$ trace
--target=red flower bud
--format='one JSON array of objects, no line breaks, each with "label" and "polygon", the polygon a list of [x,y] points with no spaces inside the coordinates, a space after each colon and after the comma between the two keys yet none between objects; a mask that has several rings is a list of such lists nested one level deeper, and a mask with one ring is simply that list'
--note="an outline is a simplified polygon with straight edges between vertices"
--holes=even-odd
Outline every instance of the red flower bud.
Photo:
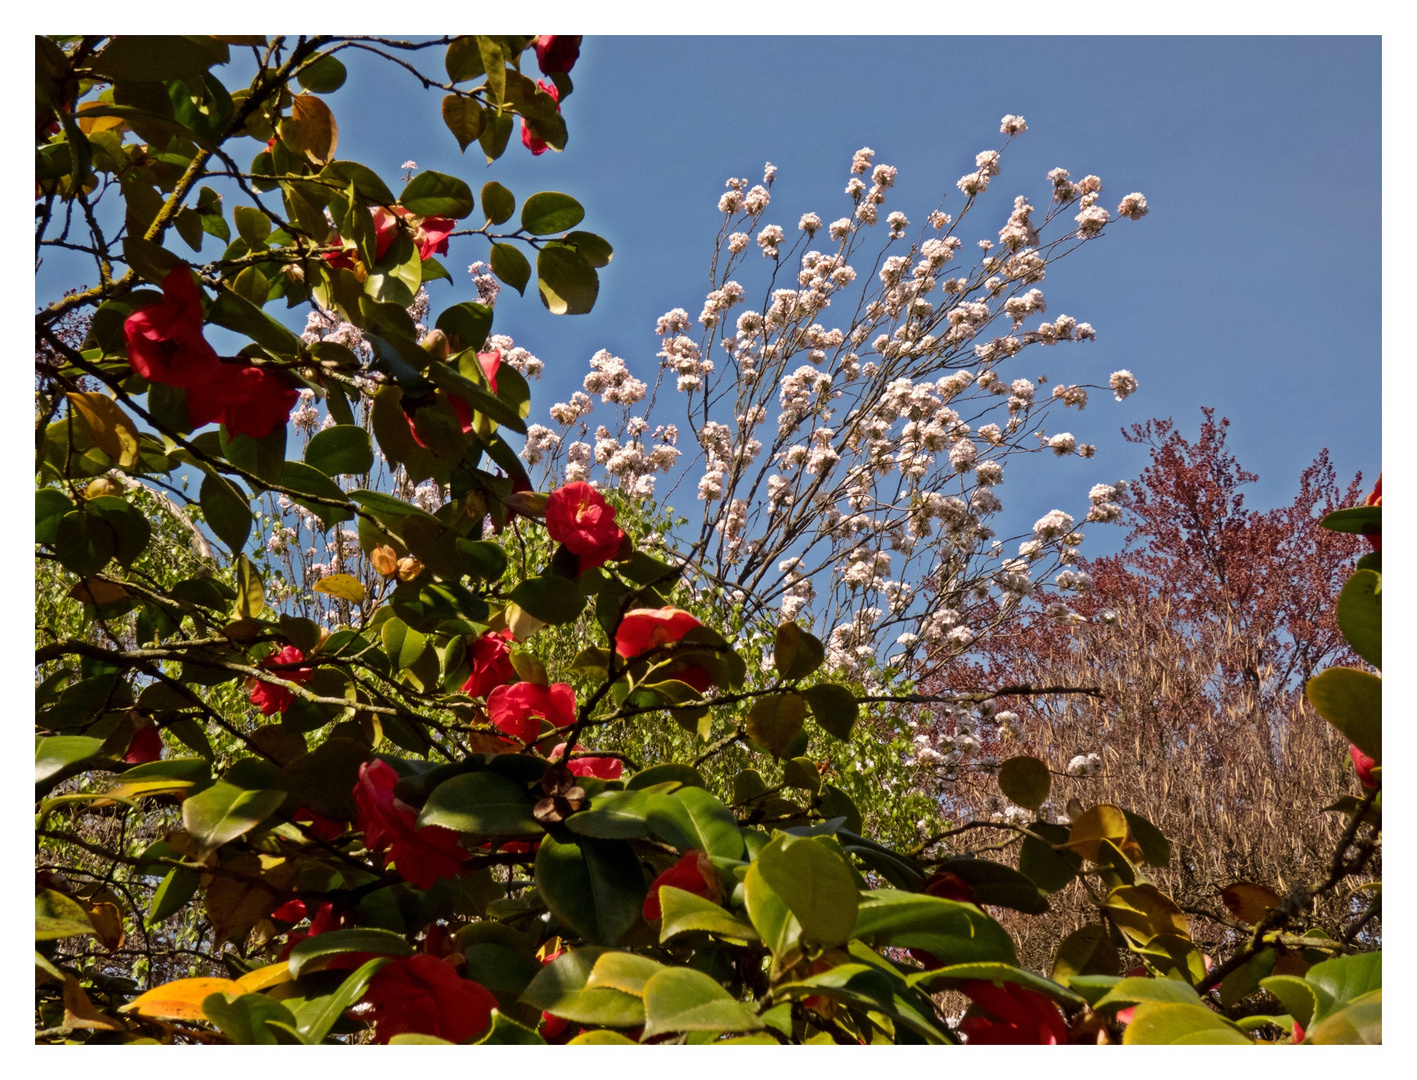
[{"label": "red flower bud", "polygon": [[673,866],[659,875],[651,884],[643,909],[644,918],[649,922],[659,921],[662,917],[660,891],[665,885],[693,893],[717,903],[723,895],[721,882],[717,871],[709,858],[699,849],[691,849]]},{"label": "red flower bud", "polygon": [[[548,144],[531,130],[524,117],[522,123],[522,140],[524,145],[534,156],[538,156],[548,150]],[[538,80],[537,86],[552,97],[557,103],[557,112],[560,113],[559,92],[554,83],[549,83],[543,80]]]},{"label": "red flower bud", "polygon": [[582,35],[542,35],[537,37],[533,45],[539,69],[543,74],[568,73],[578,58]]},{"label": "red flower bud", "polygon": [[1350,745],[1349,751],[1356,773],[1361,784],[1366,789],[1372,790],[1379,787],[1379,779],[1373,775],[1372,771],[1377,764],[1375,759],[1364,754],[1354,745]]}]

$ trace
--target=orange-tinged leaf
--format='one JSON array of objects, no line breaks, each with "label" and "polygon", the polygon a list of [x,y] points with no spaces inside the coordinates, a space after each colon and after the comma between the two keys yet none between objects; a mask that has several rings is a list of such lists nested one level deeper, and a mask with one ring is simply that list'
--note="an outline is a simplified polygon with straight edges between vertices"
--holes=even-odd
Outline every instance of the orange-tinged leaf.
[{"label": "orange-tinged leaf", "polygon": [[132,594],[120,583],[92,577],[81,580],[72,587],[69,594],[71,598],[77,599],[82,602],[97,605],[107,604],[129,598]]},{"label": "orange-tinged leaf", "polygon": [[113,951],[121,947],[124,941],[123,919],[119,908],[111,903],[101,902],[90,905],[88,913],[96,937],[106,950]]},{"label": "orange-tinged leaf", "polygon": [[1221,898],[1226,908],[1240,920],[1250,925],[1256,925],[1262,921],[1267,914],[1281,903],[1281,897],[1271,890],[1261,885],[1245,881],[1232,883],[1221,891]]},{"label": "orange-tinged leaf", "polygon": [[160,1019],[204,1021],[206,1017],[202,1009],[202,1002],[209,996],[216,993],[242,993],[242,989],[236,981],[222,978],[191,978],[178,980],[157,987],[145,993],[118,1011]]},{"label": "orange-tinged leaf", "polygon": [[1073,821],[1068,841],[1055,847],[1069,849],[1091,862],[1098,862],[1100,840],[1105,838],[1111,841],[1120,848],[1124,848],[1129,838],[1129,830],[1125,815],[1121,808],[1111,804],[1100,804],[1083,813]]},{"label": "orange-tinged leaf", "polygon": [[338,141],[338,128],[334,116],[326,103],[318,97],[310,94],[299,94],[292,99],[291,107],[292,117],[297,127],[299,147],[315,164],[326,165],[333,159]]},{"label": "orange-tinged leaf", "polygon": [[64,1027],[71,1029],[106,1030],[122,1030],[124,1025],[110,1017],[97,1011],[74,976],[65,974],[62,996],[65,1011],[64,1016]]}]

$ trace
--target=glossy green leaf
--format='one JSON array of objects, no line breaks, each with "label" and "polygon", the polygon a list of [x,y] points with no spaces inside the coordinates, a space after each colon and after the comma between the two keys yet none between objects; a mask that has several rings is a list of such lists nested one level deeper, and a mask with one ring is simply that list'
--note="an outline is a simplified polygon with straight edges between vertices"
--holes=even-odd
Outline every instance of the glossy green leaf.
[{"label": "glossy green leaf", "polygon": [[320,94],[332,93],[340,88],[346,81],[347,73],[345,66],[335,55],[323,54],[316,57],[302,65],[296,74],[297,80],[302,88],[307,91]]},{"label": "glossy green leaf", "polygon": [[966,981],[987,981],[995,983],[1010,983],[1046,995],[1071,1010],[1086,1003],[1081,996],[1050,980],[1008,964],[996,963],[970,963],[953,965],[909,976],[906,981],[911,985],[920,987],[930,993],[958,987],[959,983]]},{"label": "glossy green leaf", "polygon": [[305,454],[305,463],[329,476],[366,474],[371,470],[374,460],[373,449],[369,433],[359,426],[339,424],[320,431],[312,438]]},{"label": "glossy green leaf", "polygon": [[728,807],[702,786],[684,786],[671,793],[654,793],[650,795],[646,819],[650,832],[682,851],[698,849],[711,856],[740,860],[744,854],[744,843],[737,823]]},{"label": "glossy green leaf", "polygon": [[1382,1043],[1382,989],[1377,989],[1350,1002],[1326,1017],[1305,1033],[1304,1043],[1312,1045],[1378,1045]]},{"label": "glossy green leaf", "polygon": [[1337,618],[1344,637],[1360,657],[1377,668],[1382,668],[1382,575],[1371,570],[1361,569],[1351,575],[1341,590],[1337,603]]},{"label": "glossy green leaf", "polygon": [[219,539],[234,553],[240,553],[249,538],[253,522],[248,500],[234,484],[213,471],[204,477],[200,491],[200,501],[205,519]]},{"label": "glossy green leaf", "polygon": [[1049,974],[1054,981],[1074,986],[1076,979],[1094,976],[1116,976],[1119,971],[1119,960],[1116,949],[1112,944],[1107,926],[1100,923],[1089,923],[1072,932],[1062,939],[1055,950]]},{"label": "glossy green leaf", "polygon": [[474,1040],[474,1045],[542,1046],[546,1045],[545,1040],[535,1032],[510,1019],[499,1010],[492,1010],[491,1023],[487,1031],[481,1036]]},{"label": "glossy green leaf", "polygon": [[476,100],[447,94],[442,101],[441,114],[445,125],[454,136],[459,145],[460,151],[464,151],[483,134],[487,113]]},{"label": "glossy green leaf", "polygon": [[802,730],[807,712],[806,702],[801,695],[794,693],[767,695],[755,701],[749,710],[746,722],[747,733],[751,739],[777,758],[785,756]]},{"label": "glossy green leaf", "polygon": [[[343,1016],[345,1011],[363,997],[373,976],[390,961],[386,954],[367,961],[349,975],[332,996],[311,998],[296,1011],[298,1029],[309,1043],[321,1043],[336,1022]],[[359,951],[382,951],[375,949]],[[327,937],[328,933],[316,937]],[[315,940],[307,937],[306,941]]]},{"label": "glossy green leaf", "polygon": [[248,790],[221,779],[205,790],[184,800],[182,807],[183,827],[201,844],[203,851],[212,851],[259,826],[284,802],[285,792],[277,790]]},{"label": "glossy green leaf", "polygon": [[185,906],[195,894],[200,884],[201,874],[197,871],[174,866],[165,876],[153,894],[151,905],[147,918],[147,926],[152,927],[162,922]]},{"label": "glossy green leaf", "polygon": [[626,841],[584,838],[575,843],[561,843],[548,835],[539,847],[535,864],[537,890],[549,909],[588,941],[595,944],[614,945],[640,918],[646,890],[638,859]]},{"label": "glossy green leaf", "polygon": [[390,957],[413,956],[413,948],[402,935],[387,930],[370,927],[361,927],[328,931],[324,933],[307,937],[296,944],[289,954],[290,973],[298,978],[306,969],[319,970],[319,959],[352,953],[362,953]]},{"label": "glossy green leaf", "polygon": [[1333,667],[1309,679],[1304,694],[1316,710],[1364,753],[1382,763],[1382,679],[1369,672],[1347,667]]},{"label": "glossy green leaf", "polygon": [[466,218],[472,211],[474,204],[472,192],[466,183],[457,177],[431,170],[419,172],[405,187],[400,200],[401,204],[417,217],[438,216],[456,219]]},{"label": "glossy green leaf", "polygon": [[296,1018],[285,1006],[263,994],[253,993],[234,995],[216,993],[207,997],[202,1004],[202,1011],[234,1045],[274,1045],[300,1041],[287,1035],[280,1037],[276,1025],[282,1025],[292,1030],[296,1028]]},{"label": "glossy green leaf", "polygon": [[785,680],[794,681],[812,674],[823,662],[825,655],[824,646],[816,637],[798,627],[795,622],[786,622],[777,627],[774,648],[774,664],[780,676]]},{"label": "glossy green leaf", "polygon": [[492,245],[489,260],[493,272],[499,280],[523,294],[531,275],[531,266],[527,259],[519,249],[508,243],[497,243]]},{"label": "glossy green leaf", "polygon": [[452,340],[454,353],[465,349],[477,350],[483,347],[493,326],[493,311],[487,305],[475,302],[462,302],[445,309],[436,319],[436,328],[443,331]]},{"label": "glossy green leaf", "polygon": [[587,982],[596,961],[607,952],[604,948],[582,947],[567,952],[542,968],[519,999],[527,1005],[577,1023],[629,1028],[641,1026],[646,1020],[642,997],[608,987],[587,989]]},{"label": "glossy green leaf", "polygon": [[543,829],[531,813],[536,800],[525,786],[493,772],[478,771],[461,774],[443,782],[430,795],[417,820],[418,826],[439,825],[464,833],[479,836],[539,835]]},{"label": "glossy green leaf", "polygon": [[1306,973],[1305,980],[1330,998],[1332,1004],[1318,1010],[1317,1019],[1323,1019],[1328,1012],[1382,987],[1382,952],[1374,952],[1338,957],[1317,963]]},{"label": "glossy green leaf", "polygon": [[584,260],[593,268],[601,268],[609,264],[613,258],[613,248],[604,238],[592,233],[581,231],[572,231],[563,238],[564,242],[574,247]]},{"label": "glossy green leaf", "polygon": [[584,220],[584,211],[579,202],[570,196],[559,192],[543,191],[529,196],[524,202],[520,218],[523,229],[534,235],[542,236],[565,232]]},{"label": "glossy green leaf", "polygon": [[103,745],[104,740],[85,736],[52,736],[38,740],[35,751],[35,784],[42,783],[69,767],[95,756]]},{"label": "glossy green leaf", "polygon": [[930,896],[877,888],[862,898],[853,935],[873,944],[904,948],[920,948],[929,952],[944,964],[996,961],[1012,965],[1018,963],[1012,939],[997,922],[972,905]]},{"label": "glossy green leaf", "polygon": [[1203,1005],[1148,1001],[1137,1006],[1132,1020],[1127,1026],[1123,1036],[1124,1045],[1175,1045],[1220,1044],[1249,1045],[1253,1042],[1236,1027]]},{"label": "glossy green leaf", "polygon": [[799,690],[800,695],[806,702],[816,723],[829,734],[842,741],[848,741],[859,713],[859,706],[851,692],[843,686],[830,683],[824,683]]},{"label": "glossy green leaf", "polygon": [[[707,788],[707,782],[698,770],[689,765],[675,762],[666,762],[637,772],[626,780],[626,788],[632,790],[648,788],[665,783],[673,782],[685,787],[694,787]],[[605,668],[603,662],[598,671],[604,672]]]},{"label": "glossy green leaf", "polygon": [[650,832],[646,818],[652,802],[648,794],[640,791],[609,791],[594,797],[590,807],[567,818],[565,826],[578,835],[601,838],[617,838],[626,839],[644,837]]},{"label": "glossy green leaf", "polygon": [[51,889],[44,889],[35,895],[35,941],[48,941],[92,933],[93,929],[88,914],[82,906],[70,897]]},{"label": "glossy green leaf", "polygon": [[1031,831],[1044,837],[1043,842],[1030,836],[1025,838],[1020,848],[1019,870],[1046,893],[1054,893],[1067,886],[1082,868],[1083,862],[1080,856],[1068,850],[1055,850],[1052,845],[1067,842],[1070,832],[1066,826],[1044,822],[1034,822],[1029,827]]},{"label": "glossy green leaf", "polygon": [[563,244],[547,243],[538,253],[536,268],[539,292],[544,305],[554,314],[584,314],[592,311],[598,295],[599,281],[595,268],[574,249]]},{"label": "glossy green leaf", "polygon": [[858,904],[855,877],[845,860],[826,843],[814,838],[781,836],[762,850],[755,865],[766,882],[798,920],[804,940],[817,945],[829,947],[841,944],[851,937],[856,924]]},{"label": "glossy green leaf", "polygon": [[998,780],[1000,791],[1012,802],[1027,809],[1036,810],[1047,800],[1051,789],[1051,776],[1045,762],[1030,756],[1016,756],[1008,759],[999,767]]},{"label": "glossy green leaf", "polygon": [[585,607],[587,600],[574,584],[556,576],[526,578],[511,592],[509,599],[538,620],[549,625],[563,625],[574,621]]},{"label": "glossy green leaf", "polygon": [[752,942],[760,939],[753,927],[736,919],[721,906],[696,894],[670,886],[662,886],[659,892],[662,915],[659,941],[663,943],[684,933],[703,932],[737,941]]},{"label": "glossy green leaf", "polygon": [[647,1037],[672,1032],[703,1031],[738,1031],[757,1030],[764,1026],[760,1019],[731,996],[715,981],[706,974],[688,967],[674,967],[660,971],[645,984],[643,999],[646,1018],[643,1034]]},{"label": "glossy green leaf", "polygon": [[496,181],[490,181],[482,187],[481,197],[483,208],[488,224],[499,225],[510,219],[515,210],[516,201],[512,192]]}]

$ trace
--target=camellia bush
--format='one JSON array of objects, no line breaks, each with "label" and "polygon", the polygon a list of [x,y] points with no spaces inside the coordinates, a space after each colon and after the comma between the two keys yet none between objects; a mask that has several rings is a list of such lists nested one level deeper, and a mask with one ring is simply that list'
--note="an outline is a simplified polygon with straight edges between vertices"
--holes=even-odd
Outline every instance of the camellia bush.
[{"label": "camellia bush", "polygon": [[[850,522],[817,535],[777,511],[810,504],[831,455],[777,485],[755,549],[752,499],[707,514],[689,555],[675,555],[675,523],[635,492],[564,475],[536,486],[523,467],[535,357],[492,329],[496,289],[532,285],[553,315],[589,311],[613,252],[569,194],[482,187],[407,163],[401,188],[338,153],[338,123],[325,101],[359,51],[442,91],[443,121],[461,147],[498,160],[519,124],[524,152],[561,149],[579,38],[467,36],[441,39],[124,37],[37,38],[36,239],[39,255],[93,276],[36,314],[36,1041],[62,1043],[1141,1043],[1380,1040],[1380,955],[1306,920],[1310,899],[1362,871],[1380,842],[1380,678],[1367,670],[1329,669],[1308,684],[1313,704],[1352,741],[1363,792],[1344,803],[1350,822],[1324,879],[1281,896],[1247,883],[1231,908],[1251,932],[1228,957],[1202,956],[1183,912],[1146,874],[1170,861],[1169,843],[1144,817],[1114,803],[1069,804],[1067,822],[1032,819],[1051,791],[1047,765],[1029,757],[1004,762],[997,784],[1021,812],[1017,866],[948,846],[970,823],[915,846],[885,843],[810,749],[853,755],[863,706],[908,701],[848,634],[812,633],[807,585],[770,596],[747,578],[733,608],[706,601],[704,579],[729,587],[725,570],[821,550],[865,567],[841,592],[840,616],[859,625],[885,564]],[[991,274],[923,302],[926,280],[953,255],[943,215],[918,275],[892,262],[863,325],[906,321],[871,344],[885,361],[963,368],[961,349],[995,314],[980,289],[1017,323],[1040,307],[1005,295],[1043,273],[1025,203],[1016,207]],[[965,649],[961,605],[994,574],[1028,575],[982,544],[990,498],[947,501],[945,475],[979,472],[959,417],[910,435],[924,456],[897,510],[900,536],[940,518],[969,548],[910,617],[929,619],[928,644]],[[853,461],[839,498],[875,506],[872,455],[897,454],[883,416],[843,454],[821,432],[830,416],[824,387],[798,371],[779,435]],[[1091,920],[1058,942],[1048,971],[1025,970],[998,911],[1038,916],[1064,888],[1087,895]],[[1359,657],[1380,666],[1380,563],[1369,555],[1339,599],[1339,623]],[[747,476],[757,406],[734,430],[698,426],[712,503]],[[729,346],[741,370],[822,346],[786,299],[779,323]],[[425,284],[450,276],[437,259],[454,242],[486,246],[477,299],[433,310]],[[1094,184],[1053,179],[1058,213],[1081,205],[1057,243],[1093,238],[1107,221]],[[972,353],[986,372],[1026,343],[1087,335],[1063,320]],[[709,374],[668,315],[666,361],[681,379]],[[1065,561],[1077,540],[1058,510],[1029,542]],[[971,378],[1022,417],[1035,389]],[[1335,526],[1380,533],[1378,506],[1335,514]],[[851,193],[868,227],[891,176]],[[988,153],[960,186],[971,203],[998,168]],[[767,203],[740,183],[726,215]],[[291,307],[310,313],[300,336],[276,316]],[[782,230],[761,229],[757,245],[775,260]],[[715,747],[752,757],[728,776]],[[1073,453],[1072,437],[1044,436],[1049,453]],[[599,367],[605,387],[625,381],[609,357]]]}]

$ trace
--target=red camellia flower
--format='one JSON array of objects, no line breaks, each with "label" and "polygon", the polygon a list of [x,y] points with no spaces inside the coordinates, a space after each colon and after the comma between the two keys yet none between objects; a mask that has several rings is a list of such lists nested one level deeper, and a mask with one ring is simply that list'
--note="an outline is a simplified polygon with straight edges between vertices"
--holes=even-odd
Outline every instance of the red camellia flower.
[{"label": "red camellia flower", "polygon": [[614,558],[625,539],[625,533],[615,525],[616,511],[599,492],[585,482],[573,482],[548,495],[546,510],[546,527],[552,539],[562,544],[579,558],[579,570],[583,573]]},{"label": "red camellia flower", "polygon": [[160,760],[164,748],[159,729],[155,724],[147,721],[137,728],[123,759],[128,764],[138,764]]},{"label": "red camellia flower", "polygon": [[[538,156],[548,150],[548,144],[533,132],[524,118],[522,124],[522,140],[524,145],[534,156]],[[554,83],[549,83],[543,80],[538,80],[537,85],[557,102],[557,112],[560,113],[559,92]]]},{"label": "red camellia flower", "polygon": [[164,298],[158,303],[140,308],[128,316],[124,323],[130,365],[136,373],[149,380],[188,389],[205,381],[219,361],[217,355],[202,335],[203,317],[200,293],[188,268],[180,264],[167,274],[162,283]]},{"label": "red camellia flower", "polygon": [[1053,1045],[1066,1043],[1068,1034],[1066,1023],[1057,1006],[1047,996],[1012,983],[995,984],[990,982],[970,980],[961,984],[960,990],[974,1002],[978,1010],[963,1020],[959,1029],[970,1045]]},{"label": "red camellia flower", "polygon": [[568,684],[560,683],[543,686],[527,682],[498,686],[487,697],[487,712],[494,725],[521,743],[530,743],[540,735],[542,718],[549,721],[556,729],[574,724],[576,717],[576,703],[573,689]]},{"label": "red camellia flower", "polygon": [[469,647],[469,661],[472,671],[462,688],[463,693],[473,697],[485,697],[497,687],[511,682],[515,677],[515,671],[510,658],[510,643],[513,638],[511,630],[487,632],[475,640]]},{"label": "red camellia flower", "polygon": [[[273,683],[251,679],[248,682],[250,699],[266,717],[278,712],[283,713],[293,700],[293,693],[288,689]],[[305,656],[297,647],[287,645],[261,662],[262,668],[275,669],[278,665],[299,663]],[[315,669],[308,667],[277,669],[276,674],[281,678],[301,686],[305,685],[313,675]]]},{"label": "red camellia flower", "polygon": [[292,821],[298,824],[303,824],[307,826],[306,831],[311,835],[323,840],[332,840],[343,834],[346,830],[346,824],[326,817],[304,806],[299,806],[292,816]]},{"label": "red camellia flower", "polygon": [[223,363],[202,335],[201,295],[186,266],[176,266],[163,280],[164,300],[135,311],[123,323],[131,368],[144,378],[186,390],[189,420],[194,428],[215,422],[225,424],[230,432],[260,438],[286,423],[299,393],[281,373],[246,363]]},{"label": "red camellia flower", "polygon": [[417,810],[395,798],[394,789],[399,775],[385,762],[376,760],[362,765],[354,794],[360,811],[357,826],[363,834],[366,846],[371,850],[387,850],[384,859],[385,868],[392,863],[399,874],[407,881],[421,889],[431,888],[439,878],[463,876],[466,872],[462,864],[468,852],[460,845],[458,833],[445,827],[433,825],[416,828]]},{"label": "red camellia flower", "polygon": [[705,853],[697,849],[690,849],[676,864],[662,873],[652,883],[643,906],[643,913],[646,920],[652,922],[663,918],[659,891],[665,886],[678,888],[716,902],[720,901],[723,895],[721,883],[717,870]]},{"label": "red camellia flower", "polygon": [[[573,775],[611,780],[619,779],[623,772],[623,763],[619,758],[599,757],[581,757],[566,760],[564,764]],[[557,760],[565,750],[566,744],[562,742],[553,748],[549,757],[553,760]],[[585,749],[577,744],[573,752],[581,752]]]},{"label": "red camellia flower", "polygon": [[425,1034],[455,1043],[462,1043],[487,1029],[497,1002],[491,993],[478,983],[462,977],[450,962],[425,953],[396,959],[378,971],[371,981],[363,1000],[373,1007],[375,1030],[373,1042],[386,1045],[395,1035],[407,1033]]},{"label": "red camellia flower", "polygon": [[533,45],[539,69],[543,74],[568,73],[578,58],[582,35],[542,35],[537,37]]},{"label": "red camellia flower", "polygon": [[230,433],[260,438],[285,425],[298,398],[298,391],[284,376],[273,370],[248,364],[231,364],[218,362],[204,381],[187,389],[188,416],[194,428],[213,422],[223,423]]},{"label": "red camellia flower", "polygon": [[[296,945],[307,938],[341,928],[344,922],[344,913],[336,911],[333,902],[325,902],[319,906],[311,919],[308,931],[292,930],[287,933],[287,939],[281,955],[281,960],[288,960],[290,953]],[[307,915],[307,904],[297,899],[288,902],[272,912],[272,918],[295,923],[303,921]],[[327,962],[326,967],[331,969],[354,970],[369,958],[368,954],[351,953]]]},{"label": "red camellia flower", "polygon": [[1377,765],[1375,759],[1366,755],[1354,745],[1350,745],[1350,756],[1361,784],[1366,789],[1371,790],[1379,786],[1378,778],[1373,775],[1372,770]]},{"label": "red camellia flower", "polygon": [[[1366,506],[1382,507],[1382,479],[1381,472],[1374,488],[1365,502]],[[1381,532],[1365,536],[1372,550],[1381,550],[1382,542]]]},{"label": "red camellia flower", "polygon": [[933,875],[927,882],[923,891],[928,895],[961,902],[973,902],[974,890],[966,881],[953,872],[942,871]]},{"label": "red camellia flower", "polygon": [[[703,624],[690,613],[671,607],[658,609],[635,609],[628,612],[622,620],[616,634],[616,653],[627,659],[632,659],[661,646],[678,642],[691,630]],[[705,693],[711,683],[711,677],[702,668],[685,662],[676,662],[669,670],[669,677],[685,682],[701,693]]]}]

